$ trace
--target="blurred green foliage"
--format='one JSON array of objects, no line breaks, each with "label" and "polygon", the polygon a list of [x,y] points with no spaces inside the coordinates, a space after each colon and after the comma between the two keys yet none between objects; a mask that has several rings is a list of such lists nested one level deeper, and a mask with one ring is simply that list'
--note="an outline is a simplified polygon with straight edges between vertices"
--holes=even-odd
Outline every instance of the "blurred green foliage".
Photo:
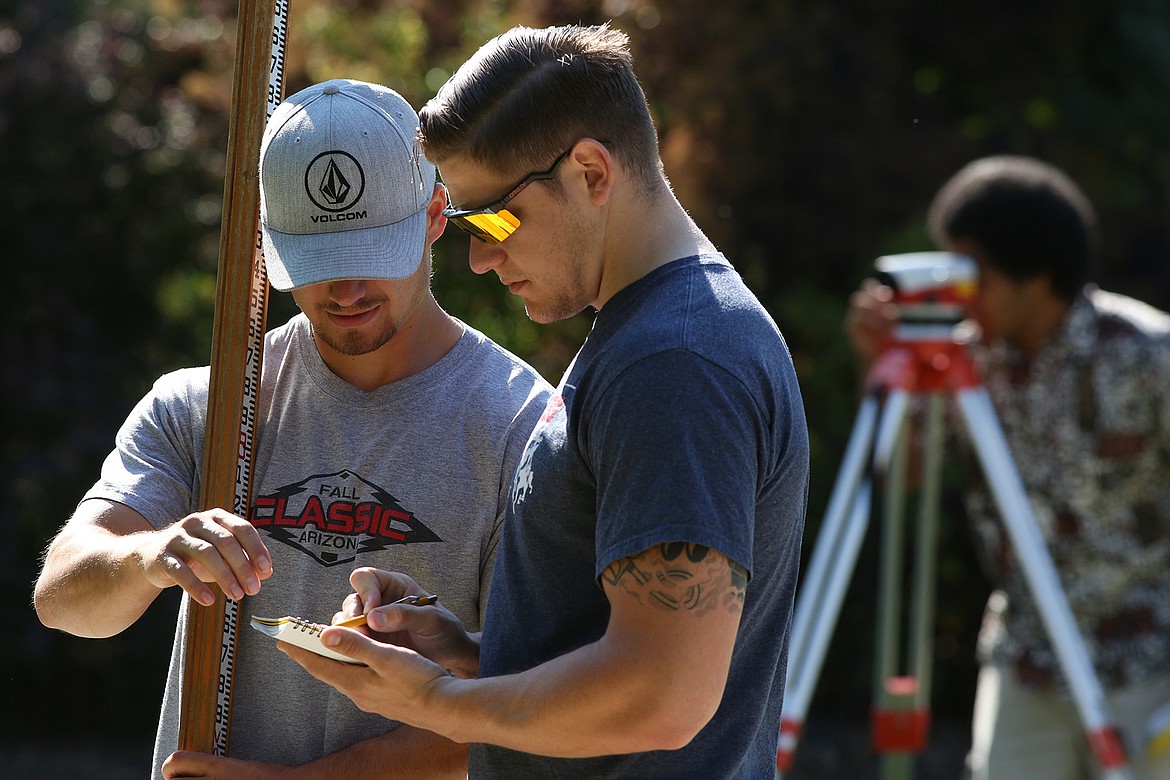
[{"label": "blurred green foliage", "polygon": [[[1170,4],[1148,0],[994,0],[936,3],[925,0],[729,0],[716,4],[695,0],[292,0],[286,92],[338,75],[383,82],[420,106],[478,45],[511,25],[611,21],[632,37],[637,67],[658,120],[666,169],[682,202],[729,256],[778,320],[798,364],[812,433],[813,477],[806,548],[811,548],[854,414],[858,377],[840,327],[848,297],[880,254],[930,248],[921,222],[934,188],[968,159],[999,152],[1034,154],[1059,165],[1079,181],[1098,208],[1103,237],[1101,285],[1170,308],[1167,211],[1170,152]],[[17,631],[0,649],[4,698],[21,703],[25,726],[5,739],[66,739],[52,724],[82,697],[88,713],[68,738],[151,740],[169,647],[175,600],[167,596],[124,636],[100,641],[66,637],[40,628],[28,604],[40,552],[94,478],[118,424],[159,372],[208,362],[234,46],[234,4],[215,0],[0,0],[0,222],[9,299],[2,331],[2,466],[9,497],[0,507],[7,544],[0,546],[1,619]],[[528,359],[554,383],[590,326],[588,314],[549,328],[533,325],[498,281],[469,272],[463,235],[452,231],[436,245],[435,294],[448,309]],[[943,530],[934,706],[945,715],[964,720],[973,688],[973,638],[985,592],[957,512]],[[866,546],[825,669],[813,711],[858,715],[868,702],[874,553]],[[269,324],[282,323],[294,310],[288,296],[274,293]]]}]

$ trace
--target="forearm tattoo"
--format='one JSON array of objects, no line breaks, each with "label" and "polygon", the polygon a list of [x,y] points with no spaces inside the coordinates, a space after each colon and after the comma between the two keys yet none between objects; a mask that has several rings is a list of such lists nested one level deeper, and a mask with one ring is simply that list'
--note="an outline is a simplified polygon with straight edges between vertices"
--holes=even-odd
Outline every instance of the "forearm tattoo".
[{"label": "forearm tattoo", "polygon": [[681,542],[670,542],[653,547],[638,554],[615,561],[602,572],[601,578],[610,585],[620,587],[639,601],[668,611],[688,611],[703,615],[714,609],[726,609],[735,614],[741,614],[748,577],[744,567],[703,545]]}]

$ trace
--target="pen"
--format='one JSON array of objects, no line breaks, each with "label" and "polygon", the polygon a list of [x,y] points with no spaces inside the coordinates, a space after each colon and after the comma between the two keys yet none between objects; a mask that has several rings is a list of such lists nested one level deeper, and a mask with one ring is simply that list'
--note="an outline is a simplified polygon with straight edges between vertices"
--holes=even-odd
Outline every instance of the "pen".
[{"label": "pen", "polygon": [[[435,594],[421,596],[417,595],[406,596],[395,601],[391,604],[406,604],[414,606],[424,606],[433,604],[438,601],[438,595]],[[335,626],[352,628],[362,626],[366,624],[366,614],[355,616],[339,622]]]}]

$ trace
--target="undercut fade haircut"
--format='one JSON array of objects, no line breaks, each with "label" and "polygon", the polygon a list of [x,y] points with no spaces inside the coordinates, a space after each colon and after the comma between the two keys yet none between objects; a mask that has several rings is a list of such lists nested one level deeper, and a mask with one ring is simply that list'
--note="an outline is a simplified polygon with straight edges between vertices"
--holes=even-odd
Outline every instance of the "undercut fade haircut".
[{"label": "undercut fade haircut", "polygon": [[543,169],[580,139],[591,138],[602,143],[618,161],[648,192],[658,189],[664,181],[656,131],[644,93],[634,73],[627,35],[606,25],[592,26],[565,26],[540,29],[516,27],[484,44],[446,83],[420,111],[419,141],[427,158],[437,164],[459,155],[500,175],[520,175],[527,171]]},{"label": "undercut fade haircut", "polygon": [[1097,249],[1097,218],[1089,201],[1070,178],[1053,166],[1031,157],[999,155],[976,160],[957,172],[939,191],[929,208],[928,221],[931,237],[941,247],[963,240],[974,241],[986,255],[987,262],[1014,280],[1025,280],[1048,274],[1054,294],[1071,301],[1089,280]]}]

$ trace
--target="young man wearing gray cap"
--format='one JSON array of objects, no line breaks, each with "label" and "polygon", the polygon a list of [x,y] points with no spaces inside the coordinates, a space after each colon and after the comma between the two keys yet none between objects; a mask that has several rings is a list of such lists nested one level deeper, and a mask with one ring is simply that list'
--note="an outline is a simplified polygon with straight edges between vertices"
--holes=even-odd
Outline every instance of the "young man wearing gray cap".
[{"label": "young man wearing gray cap", "polygon": [[[209,378],[208,367],[181,370],[162,376],[125,422],[97,480],[50,547],[36,589],[36,609],[45,625],[90,638],[114,635],[135,621],[164,588],[177,585],[199,603],[211,603],[213,585],[241,601],[240,617],[293,615],[328,623],[356,567],[405,570],[467,625],[480,625],[511,476],[551,389],[528,365],[442,310],[430,292],[430,247],[445,228],[443,188],[416,144],[417,114],[396,92],[373,84],[337,79],[297,92],[276,110],[266,129],[260,155],[262,236],[269,279],[276,289],[291,292],[302,313],[266,335],[250,516],[197,507]],[[184,598],[155,750],[154,777],[265,777],[296,764],[298,777],[464,777],[467,747],[364,712],[282,656],[272,640],[244,626],[238,630],[229,758],[176,752],[185,627],[190,599]]]}]

